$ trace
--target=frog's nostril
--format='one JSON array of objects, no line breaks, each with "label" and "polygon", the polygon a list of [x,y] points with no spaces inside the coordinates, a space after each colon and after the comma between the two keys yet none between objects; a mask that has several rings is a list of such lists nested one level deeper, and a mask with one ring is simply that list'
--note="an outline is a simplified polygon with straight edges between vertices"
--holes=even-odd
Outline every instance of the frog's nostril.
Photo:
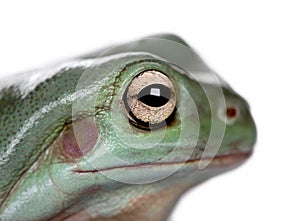
[{"label": "frog's nostril", "polygon": [[224,108],[220,108],[218,111],[218,115],[219,119],[226,123],[228,125],[233,125],[237,119],[238,119],[240,114],[240,110],[238,106],[231,104],[232,105],[228,105],[224,110]]},{"label": "frog's nostril", "polygon": [[238,109],[236,107],[232,106],[231,107],[227,107],[226,112],[227,119],[228,118],[233,118],[237,117],[238,113]]}]

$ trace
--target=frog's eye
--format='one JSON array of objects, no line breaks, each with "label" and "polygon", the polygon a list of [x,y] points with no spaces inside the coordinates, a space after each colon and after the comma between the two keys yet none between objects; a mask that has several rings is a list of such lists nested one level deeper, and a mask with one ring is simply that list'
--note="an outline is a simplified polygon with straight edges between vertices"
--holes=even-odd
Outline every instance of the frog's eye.
[{"label": "frog's eye", "polygon": [[153,128],[158,128],[164,125],[171,119],[175,110],[176,104],[176,98],[175,87],[172,81],[164,74],[158,71],[154,70],[148,70],[136,75],[127,88],[124,94],[123,99],[124,105],[129,119],[132,124],[140,128],[146,129]]}]

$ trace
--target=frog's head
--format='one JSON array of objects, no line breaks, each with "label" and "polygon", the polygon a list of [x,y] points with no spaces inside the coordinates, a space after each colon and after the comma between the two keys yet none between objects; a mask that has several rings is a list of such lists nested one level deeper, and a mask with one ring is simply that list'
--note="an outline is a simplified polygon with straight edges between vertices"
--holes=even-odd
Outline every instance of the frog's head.
[{"label": "frog's head", "polygon": [[[191,73],[183,67],[151,54],[140,53],[120,54],[99,59],[83,71],[72,96],[72,121],[66,123],[60,133],[29,171],[25,173],[5,204],[8,211],[19,213],[24,217],[23,211],[29,211],[35,208],[34,214],[27,213],[27,219],[44,219],[55,216],[61,218],[84,211],[92,217],[103,216],[115,216],[130,204],[135,205],[134,200],[148,196],[170,192],[166,197],[168,206],[186,189],[211,177],[240,165],[251,154],[257,132],[246,101],[223,83],[214,83],[202,80],[203,73]],[[75,73],[72,68],[65,71]],[[214,82],[220,82],[217,76]]]},{"label": "frog's head", "polygon": [[[94,120],[99,135],[96,147],[91,154],[87,155],[74,171],[81,174],[100,173],[110,179],[126,184],[144,184],[162,180],[169,180],[180,183],[177,179],[183,175],[186,179],[191,172],[192,176],[184,181],[192,185],[217,174],[235,167],[243,162],[251,155],[256,136],[256,129],[246,101],[226,85],[222,83],[218,77],[211,73],[219,83],[203,82],[201,77],[202,73],[190,73],[180,67],[151,55],[147,55],[141,60],[142,55],[138,54],[138,61],[132,56],[133,61],[124,68],[118,75],[118,82],[114,84],[115,90],[110,100],[110,105],[107,111],[99,113]],[[78,136],[81,132],[79,127]]]}]

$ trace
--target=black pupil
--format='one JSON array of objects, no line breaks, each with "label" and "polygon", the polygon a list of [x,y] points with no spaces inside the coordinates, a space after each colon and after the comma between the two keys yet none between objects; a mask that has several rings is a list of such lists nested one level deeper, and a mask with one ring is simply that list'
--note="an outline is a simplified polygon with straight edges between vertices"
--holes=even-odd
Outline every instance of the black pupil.
[{"label": "black pupil", "polygon": [[155,107],[159,107],[165,105],[169,100],[171,96],[171,92],[169,88],[164,85],[160,84],[151,84],[153,85],[149,85],[142,89],[137,96],[138,99],[142,102],[149,106]]}]

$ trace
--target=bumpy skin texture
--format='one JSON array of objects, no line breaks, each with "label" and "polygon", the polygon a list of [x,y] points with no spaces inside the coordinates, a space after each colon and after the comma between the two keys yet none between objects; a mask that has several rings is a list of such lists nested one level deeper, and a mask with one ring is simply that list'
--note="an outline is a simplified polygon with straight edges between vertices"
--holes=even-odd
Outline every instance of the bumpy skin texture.
[{"label": "bumpy skin texture", "polygon": [[[207,91],[217,91],[219,86],[204,80],[200,76],[213,73],[197,56],[197,64],[193,63],[194,53],[183,40],[173,35],[159,35],[146,39],[122,45],[108,50],[99,51],[62,64],[56,67],[18,76],[15,80],[1,81],[0,92],[0,220],[105,220],[109,221],[132,220],[156,221],[166,220],[179,197],[188,189],[216,175],[234,168],[243,162],[250,156],[256,137],[256,130],[246,102],[220,79],[225,102],[229,106],[237,109],[222,109],[219,104],[219,97],[207,98]],[[137,128],[130,123],[124,108],[123,95],[132,79],[138,74],[147,70],[157,70],[167,75],[175,83],[177,102],[174,118],[166,127],[150,131]],[[220,146],[215,154],[203,156],[213,127],[212,119],[219,129],[225,124],[226,128]],[[182,65],[169,61],[184,53],[183,48],[191,52],[192,58],[189,53],[182,55]],[[199,170],[199,163],[211,162],[204,168]],[[232,121],[223,119],[222,115],[236,118]],[[184,69],[188,66],[196,77]],[[177,46],[171,50],[166,43]]]}]

